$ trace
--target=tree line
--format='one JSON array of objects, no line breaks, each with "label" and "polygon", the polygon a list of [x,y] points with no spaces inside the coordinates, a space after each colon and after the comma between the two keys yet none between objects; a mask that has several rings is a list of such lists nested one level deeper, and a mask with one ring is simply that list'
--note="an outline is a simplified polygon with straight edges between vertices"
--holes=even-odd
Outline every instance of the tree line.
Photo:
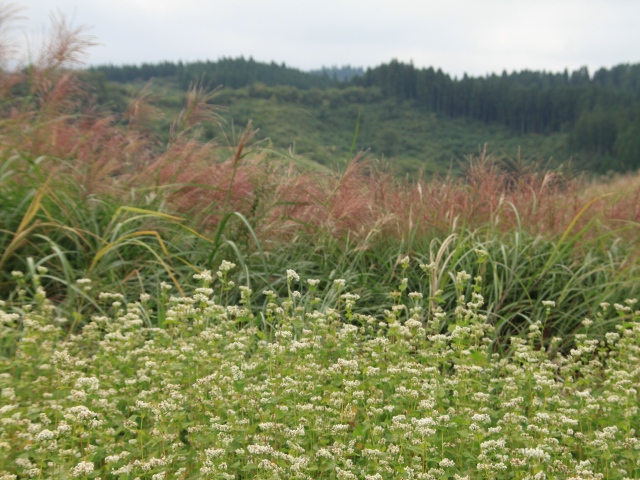
[{"label": "tree line", "polygon": [[180,87],[185,89],[196,80],[204,84],[216,86],[221,85],[230,88],[239,88],[251,85],[255,83],[262,83],[270,86],[279,85],[291,86],[302,89],[319,88],[326,88],[339,83],[329,75],[334,71],[328,70],[322,70],[313,74],[289,67],[284,64],[258,62],[251,57],[247,59],[241,57],[236,59],[228,58],[223,58],[217,61],[179,62],[144,63],[140,65],[124,65],[120,66],[108,65],[93,67],[89,70],[102,73],[107,80],[124,83],[139,80],[149,81],[153,78],[161,78],[172,77],[176,79]]}]

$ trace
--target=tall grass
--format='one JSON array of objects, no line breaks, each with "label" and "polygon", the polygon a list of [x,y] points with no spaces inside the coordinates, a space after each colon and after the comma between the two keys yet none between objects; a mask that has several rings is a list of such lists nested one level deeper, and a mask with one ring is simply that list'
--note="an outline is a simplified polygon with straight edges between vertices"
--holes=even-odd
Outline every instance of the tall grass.
[{"label": "tall grass", "polygon": [[[146,90],[133,97],[126,112],[113,112],[95,103],[94,95],[74,69],[93,40],[61,19],[55,19],[53,37],[30,62],[2,70],[0,100],[0,297],[14,299],[19,295],[11,271],[35,272],[39,265],[49,269],[42,279],[60,310],[71,316],[101,309],[94,296],[101,289],[120,292],[132,297],[144,291],[159,299],[161,281],[180,287],[189,283],[193,272],[216,267],[224,257],[238,262],[237,284],[252,283],[255,309],[264,303],[263,288],[287,291],[285,272],[289,268],[330,280],[343,277],[363,297],[358,307],[365,311],[392,306],[391,292],[406,278],[411,287],[452,306],[458,293],[448,272],[481,273],[488,317],[505,335],[521,331],[544,310],[541,300],[553,298],[564,306],[549,317],[545,337],[572,331],[599,301],[615,302],[637,294],[638,277],[637,248],[640,188],[636,183],[613,193],[557,171],[535,171],[502,164],[484,153],[470,158],[463,177],[398,179],[381,164],[357,154],[338,172],[308,172],[254,143],[259,134],[248,125],[238,139],[225,146],[199,141],[202,123],[220,121],[214,95],[195,83],[187,96],[185,108],[172,123],[168,143],[163,144],[150,133],[145,123],[159,114]],[[94,292],[87,291],[76,280],[89,276],[94,282]],[[476,250],[487,255],[481,272],[477,272]],[[417,261],[404,271],[399,262],[407,254]],[[430,278],[418,265],[436,264]],[[1,51],[12,53],[6,44]]]}]

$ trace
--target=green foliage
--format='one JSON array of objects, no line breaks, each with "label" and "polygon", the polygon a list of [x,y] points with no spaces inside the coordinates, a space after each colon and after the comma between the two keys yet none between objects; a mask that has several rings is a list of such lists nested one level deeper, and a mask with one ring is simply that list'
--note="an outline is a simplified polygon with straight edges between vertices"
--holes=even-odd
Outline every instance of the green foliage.
[{"label": "green foliage", "polygon": [[613,151],[616,157],[623,163],[624,167],[633,168],[640,164],[640,121],[636,121],[635,123],[630,124],[617,136],[613,145]]}]

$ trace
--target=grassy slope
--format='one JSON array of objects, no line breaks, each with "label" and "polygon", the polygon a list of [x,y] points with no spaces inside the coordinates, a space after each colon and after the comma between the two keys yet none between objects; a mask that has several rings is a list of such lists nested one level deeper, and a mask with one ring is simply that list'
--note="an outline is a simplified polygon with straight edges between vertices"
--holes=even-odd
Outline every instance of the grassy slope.
[{"label": "grassy slope", "polygon": [[[522,151],[525,162],[535,161],[553,165],[571,160],[565,133],[545,136],[533,134],[517,135],[506,127],[461,119],[452,119],[420,110],[410,104],[384,100],[366,104],[354,104],[331,107],[327,101],[315,106],[283,101],[274,96],[270,98],[249,98],[247,88],[239,91],[223,90],[216,100],[223,107],[220,112],[226,122],[221,130],[216,126],[205,127],[205,136],[223,144],[232,143],[233,131],[241,131],[249,120],[260,130],[258,137],[266,140],[280,151],[291,152],[323,165],[331,165],[348,158],[356,128],[358,126],[357,150],[368,150],[371,156],[387,160],[399,173],[414,173],[423,169],[426,173],[446,173],[451,167],[455,171],[466,156],[477,153],[487,143],[489,151],[499,157],[518,159]],[[158,132],[167,132],[169,121],[183,105],[184,94],[168,81],[155,81],[151,86],[167,119],[158,123]],[[121,102],[126,96],[144,87],[142,83],[130,85],[110,85],[111,92],[118,88]]]}]

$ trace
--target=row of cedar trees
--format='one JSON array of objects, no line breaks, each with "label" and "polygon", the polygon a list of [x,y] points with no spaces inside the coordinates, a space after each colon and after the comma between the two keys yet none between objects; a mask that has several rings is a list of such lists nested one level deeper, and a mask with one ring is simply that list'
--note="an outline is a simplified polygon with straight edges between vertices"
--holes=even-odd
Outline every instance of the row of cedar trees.
[{"label": "row of cedar trees", "polygon": [[[307,73],[275,63],[260,63],[250,58],[226,59],[215,62],[171,63],[95,67],[93,71],[102,72],[108,80],[123,82],[139,79],[148,80],[155,77],[174,77],[184,89],[197,77],[207,84],[238,88],[258,83],[270,86],[289,86],[300,90],[319,89],[351,89],[353,94],[342,98],[353,101],[369,101],[373,96],[364,92],[358,93],[356,87],[367,90],[375,89],[381,97],[413,102],[417,107],[452,117],[463,117],[483,122],[504,124],[517,133],[534,133],[571,132],[571,146],[577,150],[616,157],[623,169],[640,168],[640,64],[620,65],[608,69],[602,68],[592,75],[584,67],[570,73],[566,70],[560,73],[525,71],[480,77],[453,78],[439,70],[417,68],[413,65],[395,61],[373,68],[344,82],[339,82],[326,75]],[[302,95],[295,97],[304,102],[321,102],[326,99],[321,95]]]}]

